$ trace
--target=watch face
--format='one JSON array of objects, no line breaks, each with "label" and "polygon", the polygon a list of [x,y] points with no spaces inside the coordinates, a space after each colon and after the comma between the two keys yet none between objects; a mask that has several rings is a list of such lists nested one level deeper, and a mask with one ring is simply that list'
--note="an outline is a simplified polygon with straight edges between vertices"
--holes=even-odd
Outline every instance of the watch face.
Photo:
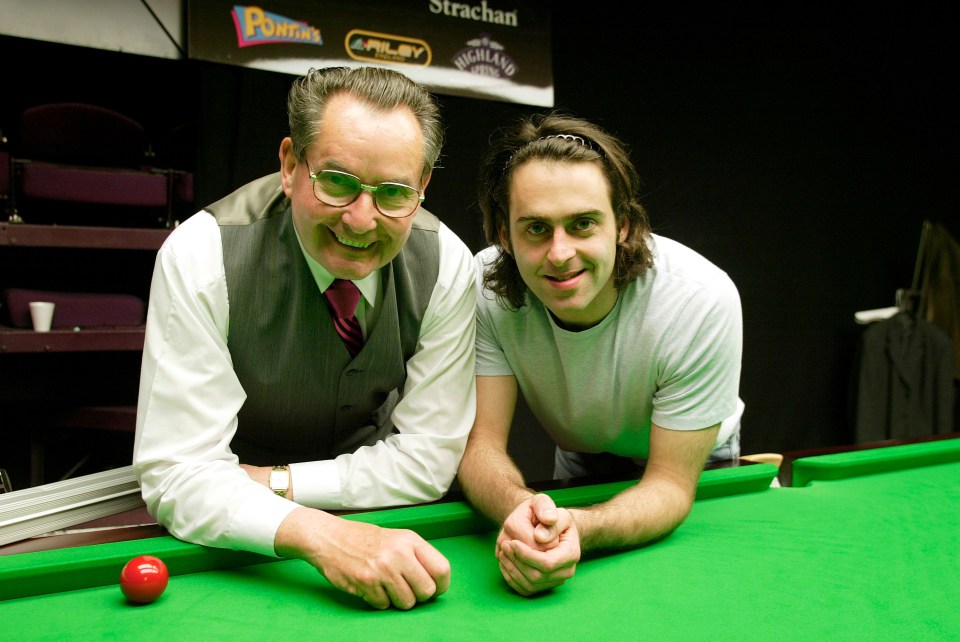
[{"label": "watch face", "polygon": [[289,473],[287,467],[276,467],[271,471],[269,480],[271,489],[280,495],[284,494],[289,485]]}]

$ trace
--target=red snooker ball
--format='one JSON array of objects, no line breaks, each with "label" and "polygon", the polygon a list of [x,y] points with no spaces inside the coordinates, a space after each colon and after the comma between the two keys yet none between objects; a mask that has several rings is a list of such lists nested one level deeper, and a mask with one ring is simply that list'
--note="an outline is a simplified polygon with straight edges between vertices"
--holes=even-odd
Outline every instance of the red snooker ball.
[{"label": "red snooker ball", "polygon": [[123,593],[130,602],[141,604],[148,604],[157,599],[164,591],[168,585],[169,577],[168,569],[162,560],[156,557],[148,555],[141,555],[132,559],[124,566],[120,576],[120,586]]}]

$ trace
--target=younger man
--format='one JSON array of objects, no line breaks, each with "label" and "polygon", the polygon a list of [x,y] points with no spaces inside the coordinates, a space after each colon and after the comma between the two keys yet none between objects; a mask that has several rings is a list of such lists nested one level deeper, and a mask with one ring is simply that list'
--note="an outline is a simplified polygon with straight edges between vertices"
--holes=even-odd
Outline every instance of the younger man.
[{"label": "younger man", "polygon": [[[469,500],[487,516],[503,525],[495,549],[504,578],[518,593],[529,595],[558,586],[572,576],[582,551],[634,547],[666,535],[679,526],[690,511],[700,473],[708,458],[728,459],[739,455],[739,383],[742,342],[742,319],[738,292],[727,275],[700,255],[674,241],[653,234],[638,198],[639,179],[621,142],[593,124],[560,114],[531,117],[496,137],[480,170],[479,199],[487,239],[493,246],[477,254],[480,284],[477,325],[477,413],[458,477]],[[635,470],[640,482],[606,502],[590,508],[558,509],[547,495],[532,492],[506,451],[518,390],[557,445],[555,477],[562,478],[626,469]]]}]

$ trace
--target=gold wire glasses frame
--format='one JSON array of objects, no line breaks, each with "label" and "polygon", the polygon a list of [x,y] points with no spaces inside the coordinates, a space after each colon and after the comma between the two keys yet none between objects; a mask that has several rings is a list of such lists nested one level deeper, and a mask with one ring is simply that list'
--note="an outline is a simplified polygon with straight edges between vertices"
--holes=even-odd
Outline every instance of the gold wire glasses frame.
[{"label": "gold wire glasses frame", "polygon": [[425,198],[418,190],[410,186],[394,182],[384,182],[377,185],[363,184],[360,178],[348,173],[337,170],[322,170],[314,173],[308,166],[308,173],[313,185],[314,194],[318,201],[332,207],[343,207],[355,202],[363,191],[369,191],[379,212],[390,218],[403,218],[413,214]]}]

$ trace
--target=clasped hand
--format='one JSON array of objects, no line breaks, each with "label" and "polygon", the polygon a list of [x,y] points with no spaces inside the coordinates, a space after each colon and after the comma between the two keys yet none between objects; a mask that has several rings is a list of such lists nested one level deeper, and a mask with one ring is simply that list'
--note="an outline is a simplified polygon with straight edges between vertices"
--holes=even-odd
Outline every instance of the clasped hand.
[{"label": "clasped hand", "polygon": [[573,576],[581,554],[579,533],[570,512],[566,509],[558,508],[548,495],[538,494],[523,502],[507,517],[497,539],[496,554],[503,577],[512,588],[522,595],[528,596],[557,587]]}]

